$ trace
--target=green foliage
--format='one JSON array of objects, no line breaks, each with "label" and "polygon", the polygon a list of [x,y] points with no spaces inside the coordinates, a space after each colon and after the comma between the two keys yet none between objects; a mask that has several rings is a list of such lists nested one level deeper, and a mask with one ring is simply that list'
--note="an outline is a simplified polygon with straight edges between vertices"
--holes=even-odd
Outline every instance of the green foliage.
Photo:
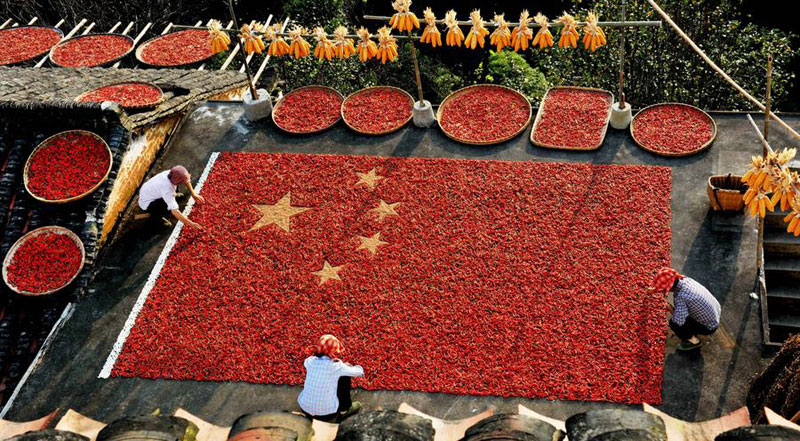
[{"label": "green foliage", "polygon": [[[549,83],[542,72],[532,66],[518,53],[506,50],[499,52],[490,51],[485,70],[485,81],[509,87],[519,91],[535,102],[540,100],[549,87]],[[482,73],[484,69],[481,65],[478,72]]]},{"label": "green foliage", "polygon": [[325,27],[329,32],[339,25],[346,25],[348,21],[346,14],[346,0],[285,0],[283,3],[283,17],[288,16],[292,18],[292,23],[310,28],[321,26]]}]

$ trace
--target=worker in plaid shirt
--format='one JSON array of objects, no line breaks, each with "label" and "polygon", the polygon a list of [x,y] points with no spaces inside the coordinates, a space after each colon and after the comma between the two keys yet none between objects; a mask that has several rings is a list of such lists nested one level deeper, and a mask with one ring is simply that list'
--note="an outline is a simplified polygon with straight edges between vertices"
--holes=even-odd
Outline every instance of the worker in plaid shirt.
[{"label": "worker in plaid shirt", "polygon": [[679,350],[689,350],[698,348],[702,345],[697,335],[710,335],[714,333],[719,325],[721,310],[720,304],[708,290],[695,280],[680,274],[672,268],[661,268],[654,279],[653,286],[647,291],[661,293],[674,292],[674,306],[669,306],[672,317],[669,322],[670,327],[673,331],[682,341],[678,347]]},{"label": "worker in plaid shirt", "polygon": [[351,378],[364,376],[364,369],[360,366],[352,366],[336,358],[344,351],[344,346],[335,336],[327,334],[322,336],[317,344],[308,349],[313,354],[304,361],[304,365],[307,372],[303,389],[298,398],[298,404],[305,413],[318,420],[333,422],[338,422],[358,412],[361,408],[361,402],[352,402],[350,394],[352,386]]}]

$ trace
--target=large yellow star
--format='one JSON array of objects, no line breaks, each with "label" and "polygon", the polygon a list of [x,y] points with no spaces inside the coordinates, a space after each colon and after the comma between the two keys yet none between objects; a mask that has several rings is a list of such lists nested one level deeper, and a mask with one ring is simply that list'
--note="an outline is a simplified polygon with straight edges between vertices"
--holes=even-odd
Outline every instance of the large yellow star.
[{"label": "large yellow star", "polygon": [[398,216],[398,214],[395,210],[395,207],[401,203],[399,202],[388,204],[384,200],[380,200],[379,205],[375,208],[369,210],[373,212],[378,216],[378,220],[381,221],[388,216]]},{"label": "large yellow star", "polygon": [[381,235],[380,231],[376,234],[369,238],[361,236],[357,236],[361,243],[356,250],[366,249],[374,256],[377,252],[379,246],[388,244],[388,242],[380,241]]},{"label": "large yellow star", "polygon": [[329,280],[342,280],[338,274],[338,272],[345,266],[331,266],[326,259],[321,270],[312,273],[312,274],[320,277],[319,285],[323,284]]},{"label": "large yellow star", "polygon": [[301,213],[310,209],[309,207],[301,207],[291,206],[291,192],[284,195],[278,202],[273,205],[253,205],[253,207],[260,211],[262,216],[254,226],[249,230],[252,231],[273,224],[287,232],[290,232],[290,220],[291,216]]},{"label": "large yellow star", "polygon": [[376,168],[373,168],[367,173],[356,172],[356,174],[359,178],[359,180],[356,184],[356,186],[363,185],[367,187],[371,190],[374,189],[378,181],[384,179],[384,177],[377,174]]}]

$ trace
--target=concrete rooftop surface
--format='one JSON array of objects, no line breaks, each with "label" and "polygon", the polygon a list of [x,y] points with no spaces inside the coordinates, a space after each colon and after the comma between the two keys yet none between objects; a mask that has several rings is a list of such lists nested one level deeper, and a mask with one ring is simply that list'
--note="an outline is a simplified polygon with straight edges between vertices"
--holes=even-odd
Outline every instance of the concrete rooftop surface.
[{"label": "concrete rooftop surface", "polygon": [[[752,155],[761,153],[761,145],[743,113],[712,113],[719,130],[714,146],[699,154],[683,158],[668,158],[652,155],[635,145],[628,131],[609,130],[601,149],[582,153],[549,150],[533,146],[528,140],[530,129],[514,140],[490,147],[466,146],[447,139],[436,126],[426,130],[409,126],[388,136],[370,137],[355,134],[340,123],[324,133],[300,137],[284,134],[270,121],[250,123],[243,117],[240,103],[211,102],[197,106],[151,171],[151,175],[175,164],[184,164],[196,179],[214,151],[282,152],[507,160],[512,161],[553,161],[671,166],[673,171],[672,226],[672,266],[707,286],[724,307],[719,331],[707,338],[702,351],[676,352],[678,339],[672,335],[667,342],[661,411],[686,420],[711,419],[743,406],[750,381],[766,365],[772,353],[762,348],[760,304],[749,296],[756,284],[756,222],[742,214],[722,214],[711,211],[705,188],[709,175],[743,174]],[[227,383],[120,378],[98,379],[99,373],[171,231],[152,232],[124,225],[103,262],[94,284],[94,292],[76,306],[73,316],[64,324],[18,394],[6,418],[23,421],[38,418],[58,407],[64,410],[71,408],[92,418],[107,422],[119,417],[152,412],[156,407],[169,414],[180,406],[211,423],[229,426],[237,416],[259,410],[299,410],[295,400],[301,387],[242,383]],[[516,412],[519,403],[548,416],[562,419],[584,410],[621,406],[613,403],[535,400],[486,396],[462,396],[434,393],[355,390],[355,399],[363,402],[366,409],[395,409],[403,401],[432,416],[451,419],[464,418],[492,406],[500,412]],[[773,124],[770,140],[775,148],[794,146],[780,128]],[[800,117],[786,117],[794,127],[800,128]]]}]

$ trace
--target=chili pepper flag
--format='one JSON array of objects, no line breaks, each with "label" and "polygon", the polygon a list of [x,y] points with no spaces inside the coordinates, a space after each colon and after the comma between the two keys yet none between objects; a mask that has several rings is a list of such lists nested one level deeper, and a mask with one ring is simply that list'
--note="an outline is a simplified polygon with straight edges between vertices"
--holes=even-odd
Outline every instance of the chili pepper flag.
[{"label": "chili pepper flag", "polygon": [[207,203],[195,207],[190,217],[214,235],[186,227],[172,249],[117,359],[112,376],[292,384],[303,383],[305,347],[323,334],[334,334],[347,344],[342,359],[363,365],[367,374],[356,385],[363,388],[629,402],[659,403],[666,328],[664,297],[643,295],[655,269],[670,265],[670,168],[661,167],[254,153],[222,153],[216,161],[201,191]]}]

